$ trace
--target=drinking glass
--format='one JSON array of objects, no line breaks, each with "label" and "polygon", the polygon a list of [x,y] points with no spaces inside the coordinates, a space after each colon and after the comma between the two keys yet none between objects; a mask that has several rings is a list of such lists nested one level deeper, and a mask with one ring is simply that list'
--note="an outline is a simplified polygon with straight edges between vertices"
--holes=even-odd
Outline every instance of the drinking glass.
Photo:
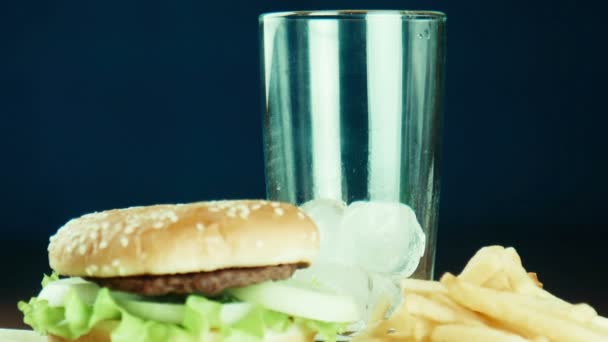
[{"label": "drinking glass", "polygon": [[[260,21],[265,167],[267,195],[270,199],[289,202],[302,206],[318,224],[321,232],[321,261],[363,270],[369,279],[390,279],[395,282],[404,277],[427,279],[433,278],[439,195],[440,146],[445,56],[446,16],[439,11],[317,11],[262,14]],[[367,297],[369,307],[378,298]],[[372,291],[374,281],[369,281],[368,290]]]}]

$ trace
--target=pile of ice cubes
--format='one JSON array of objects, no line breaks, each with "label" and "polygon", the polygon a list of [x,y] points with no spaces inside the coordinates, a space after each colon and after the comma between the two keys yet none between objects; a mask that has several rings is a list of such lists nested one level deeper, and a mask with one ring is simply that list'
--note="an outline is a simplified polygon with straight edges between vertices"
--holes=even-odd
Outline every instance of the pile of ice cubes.
[{"label": "pile of ice cubes", "polygon": [[367,316],[384,295],[393,304],[400,302],[401,297],[398,280],[410,276],[416,269],[425,249],[425,236],[413,210],[407,205],[396,202],[358,201],[347,205],[341,201],[326,199],[315,199],[300,206],[316,223],[320,232],[320,253],[312,267],[297,272],[296,277],[306,280],[320,281],[338,292],[352,295],[361,306]]}]

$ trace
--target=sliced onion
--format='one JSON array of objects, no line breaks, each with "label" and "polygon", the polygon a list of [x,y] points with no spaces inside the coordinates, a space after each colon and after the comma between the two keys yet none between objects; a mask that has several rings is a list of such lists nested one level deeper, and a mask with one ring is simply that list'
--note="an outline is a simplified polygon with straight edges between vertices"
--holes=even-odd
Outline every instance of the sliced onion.
[{"label": "sliced onion", "polygon": [[328,289],[312,287],[307,284],[290,279],[292,280],[269,282],[228,290],[238,299],[260,305],[266,308],[294,316],[328,322],[352,322],[361,318],[361,313],[355,302],[351,297],[338,294]]},{"label": "sliced onion", "polygon": [[145,319],[169,323],[178,324],[182,323],[185,310],[185,305],[181,304],[163,303],[132,300],[123,300],[118,303],[132,314]]},{"label": "sliced onion", "polygon": [[77,277],[72,277],[70,278],[66,278],[51,282],[42,289],[38,296],[39,298],[47,300],[50,306],[63,306],[65,301],[65,297],[70,290],[74,290],[78,296],[84,302],[90,305],[94,302],[100,287],[96,284]]}]

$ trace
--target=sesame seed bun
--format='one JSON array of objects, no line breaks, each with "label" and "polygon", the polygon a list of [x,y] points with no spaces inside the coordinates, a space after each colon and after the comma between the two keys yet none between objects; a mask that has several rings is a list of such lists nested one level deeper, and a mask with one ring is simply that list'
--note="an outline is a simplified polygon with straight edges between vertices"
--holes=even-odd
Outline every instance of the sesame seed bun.
[{"label": "sesame seed bun", "polygon": [[48,342],[72,342],[76,341],[81,342],[111,342],[111,334],[112,330],[118,326],[119,322],[117,321],[110,320],[108,321],[103,321],[94,326],[87,334],[83,335],[78,338],[74,340],[67,339],[60,336],[50,334],[47,336]]},{"label": "sesame seed bun", "polygon": [[119,209],[89,214],[69,221],[51,239],[48,249],[51,268],[61,275],[91,277],[106,277],[174,274],[211,271],[227,268],[266,266],[295,263],[310,264],[318,252],[319,244],[319,235],[314,222],[295,206],[289,204],[259,200],[235,200],[173,205],[160,205]]}]

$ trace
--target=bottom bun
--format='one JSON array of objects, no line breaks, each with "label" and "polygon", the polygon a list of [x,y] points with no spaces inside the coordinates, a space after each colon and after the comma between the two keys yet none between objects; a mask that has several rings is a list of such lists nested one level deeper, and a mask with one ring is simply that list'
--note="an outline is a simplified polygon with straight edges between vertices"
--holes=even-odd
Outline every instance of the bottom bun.
[{"label": "bottom bun", "polygon": [[82,342],[111,342],[110,333],[106,331],[102,331],[95,329],[88,333],[74,340],[70,340],[62,337],[49,334],[48,339],[49,342],[71,342],[75,341]]},{"label": "bottom bun", "polygon": [[[305,331],[296,325],[293,325],[284,332],[280,333],[272,331],[267,331],[262,342],[310,342],[314,341],[315,333],[311,332]],[[96,326],[92,331],[87,334],[82,336],[75,340],[69,340],[58,336],[50,335],[48,337],[48,342],[71,342],[75,341],[80,342],[111,342],[111,338],[110,335],[112,330],[117,324],[117,322],[106,322],[102,325]],[[216,334],[211,334],[209,341],[200,341],[203,342],[221,342],[221,338]]]},{"label": "bottom bun", "polygon": [[97,324],[95,326],[90,332],[82,336],[75,340],[66,339],[62,337],[49,334],[48,339],[49,342],[70,342],[74,341],[83,342],[111,342],[111,338],[110,335],[112,330],[118,325],[118,321],[105,321]]}]

